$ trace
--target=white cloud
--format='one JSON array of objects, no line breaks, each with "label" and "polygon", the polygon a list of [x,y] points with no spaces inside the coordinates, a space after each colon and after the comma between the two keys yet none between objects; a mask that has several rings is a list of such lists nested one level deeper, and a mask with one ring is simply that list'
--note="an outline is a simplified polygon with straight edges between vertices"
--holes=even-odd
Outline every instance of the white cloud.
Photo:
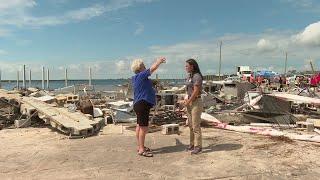
[{"label": "white cloud", "polygon": [[70,66],[69,64],[67,68],[73,71],[75,70],[79,70],[82,71],[81,64],[70,64]]},{"label": "white cloud", "polygon": [[93,5],[93,6],[81,9],[68,12],[65,16],[67,19],[78,20],[78,21],[91,19],[91,18],[95,17],[100,16],[106,11],[105,7],[103,5],[95,4],[97,5]]},{"label": "white cloud", "polygon": [[[23,62],[19,62],[21,63],[16,62],[12,62],[8,61],[0,60],[0,67],[3,77],[2,75],[2,79],[15,79],[16,77],[17,71],[21,71],[22,69],[23,64],[27,64],[29,63]],[[32,67],[42,67],[35,64],[29,64],[29,66]],[[36,72],[36,69],[33,70]]]},{"label": "white cloud", "polygon": [[300,43],[313,46],[320,46],[320,21],[312,24],[311,24],[308,26],[300,33],[295,36],[294,35],[294,40],[298,41]]},{"label": "white cloud", "polygon": [[263,38],[259,40],[257,44],[257,48],[261,51],[263,52],[266,51],[272,51],[276,49],[277,47],[276,45],[272,44],[272,42],[270,40],[264,39]]},{"label": "white cloud", "polygon": [[69,11],[62,15],[54,16],[48,16],[36,17],[26,12],[26,8],[23,7],[21,10],[22,13],[15,14],[11,14],[11,12],[8,16],[8,13],[1,16],[1,12],[0,15],[0,24],[5,25],[12,25],[20,27],[35,27],[48,26],[52,26],[70,23],[71,22],[75,22],[84,20],[88,20],[94,17],[102,15],[105,11],[104,6],[98,5],[94,5],[92,6],[76,10]]},{"label": "white cloud", "polygon": [[30,12],[33,8],[37,6],[36,2],[32,0],[0,0],[0,25],[12,25],[22,27],[31,27],[52,26],[87,20],[96,17],[100,16],[107,13],[116,11],[127,8],[134,5],[138,3],[146,3],[154,1],[152,0],[112,0],[107,3],[103,4],[94,4],[88,7],[72,10],[62,13],[62,15],[48,16],[33,16]]},{"label": "white cloud", "polygon": [[[58,66],[69,68],[68,69],[70,79],[87,79],[88,75],[88,66],[92,67],[94,78],[125,78],[131,76],[130,65],[132,59],[137,58],[142,58],[148,67],[150,66],[156,57],[163,56],[167,57],[167,62],[161,66],[158,72],[163,77],[177,77],[181,78],[185,73],[184,66],[185,61],[189,58],[195,58],[198,62],[203,73],[205,74],[212,73],[216,74],[218,72],[219,52],[219,42],[222,41],[222,73],[234,73],[237,65],[249,65],[256,70],[263,69],[270,69],[282,73],[284,69],[285,52],[288,52],[288,65],[289,69],[304,70],[306,67],[304,61],[306,59],[314,59],[315,67],[320,59],[319,46],[316,42],[306,45],[292,40],[292,37],[298,36],[302,37],[303,32],[307,32],[308,26],[302,33],[290,31],[283,31],[269,30],[261,33],[253,34],[227,34],[223,36],[211,39],[205,40],[182,42],[176,44],[166,45],[158,45],[150,46],[147,52],[126,57],[118,57],[122,59],[112,59],[100,61],[89,61],[76,63],[67,65],[63,64],[53,64],[54,62],[41,63],[28,65],[30,67],[36,67],[37,72],[43,64],[48,65],[53,68],[52,78],[63,79],[64,76],[63,69]],[[8,61],[2,61],[0,64],[1,68],[5,67],[5,71],[9,71],[10,69],[14,68],[17,63],[11,63]],[[11,71],[11,76],[15,77],[15,71]],[[6,62],[4,67],[1,63]],[[36,75],[41,73],[39,71]]]},{"label": "white cloud", "polygon": [[116,67],[116,71],[118,72],[122,72],[128,70],[128,68],[129,64],[125,63],[123,60],[119,60],[121,61],[115,62]]},{"label": "white cloud", "polygon": [[71,1],[75,1],[73,0],[49,0],[47,1],[55,5],[62,5]]},{"label": "white cloud", "polygon": [[141,23],[136,23],[137,27],[134,33],[135,36],[142,34],[144,31],[144,25]]},{"label": "white cloud", "polygon": [[33,0],[0,0],[0,11],[4,11],[18,8],[25,8],[34,7],[36,4],[37,3]]},{"label": "white cloud", "polygon": [[[163,56],[167,57],[169,66],[165,67],[169,73],[175,72],[184,73],[184,61],[191,57],[195,57],[198,61],[203,72],[208,73],[215,73],[218,71],[219,51],[219,41],[223,41],[222,48],[222,65],[223,73],[234,73],[236,65],[249,65],[256,69],[271,69],[279,72],[283,72],[284,67],[285,52],[288,52],[288,66],[296,67],[297,70],[303,70],[304,64],[302,59],[311,58],[320,60],[320,55],[318,52],[319,41],[318,32],[319,28],[310,25],[302,33],[290,31],[283,31],[269,30],[265,32],[256,34],[227,34],[223,36],[209,40],[186,42],[165,46],[152,46],[149,48],[148,59],[152,59],[158,56]],[[309,46],[301,45],[292,40],[292,38],[298,35],[301,39],[310,41]]]}]

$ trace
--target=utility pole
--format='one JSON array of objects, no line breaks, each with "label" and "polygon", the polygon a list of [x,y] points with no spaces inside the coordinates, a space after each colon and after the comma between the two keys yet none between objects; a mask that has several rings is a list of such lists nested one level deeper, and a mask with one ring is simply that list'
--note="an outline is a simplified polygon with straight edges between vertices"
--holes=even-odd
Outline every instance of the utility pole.
[{"label": "utility pole", "polygon": [[285,78],[287,75],[287,52],[284,54],[286,54],[285,63],[285,68],[284,72]]},{"label": "utility pole", "polygon": [[316,73],[315,70],[315,68],[314,68],[312,60],[310,60],[310,63],[311,69],[314,75]]},{"label": "utility pole", "polygon": [[219,65],[219,80],[221,80],[221,53],[222,45],[222,41],[220,41],[220,52]]},{"label": "utility pole", "polygon": [[65,87],[69,86],[68,85],[68,72],[66,67],[65,69]]},{"label": "utility pole", "polygon": [[92,71],[90,66],[89,68],[89,86],[93,85],[92,84]]}]

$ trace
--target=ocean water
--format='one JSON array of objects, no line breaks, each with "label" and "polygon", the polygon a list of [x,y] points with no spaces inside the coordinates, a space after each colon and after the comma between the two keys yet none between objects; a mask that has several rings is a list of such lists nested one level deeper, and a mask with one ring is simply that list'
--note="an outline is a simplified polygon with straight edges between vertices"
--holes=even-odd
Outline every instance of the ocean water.
[{"label": "ocean water", "polygon": [[[92,85],[99,88],[101,90],[111,91],[112,90],[117,90],[120,84],[121,85],[131,83],[131,81],[127,79],[102,79],[98,80],[94,79],[96,80],[92,80]],[[63,80],[50,80],[49,85],[49,90],[53,90],[65,87],[65,81]],[[13,81],[7,81],[7,80],[1,82],[1,87],[2,89],[11,90],[16,87],[17,87],[17,81],[11,80]],[[68,86],[83,84],[89,84],[89,80],[68,80]],[[162,83],[166,83],[172,85],[178,85],[180,84],[184,81],[179,79],[177,80],[161,80]],[[40,80],[32,80],[31,83],[31,87],[43,88],[42,87],[42,81]],[[29,81],[26,81],[26,87],[29,87]],[[22,87],[22,81],[19,82],[19,87]],[[47,84],[45,80],[45,89],[47,86]]]},{"label": "ocean water", "polygon": [[[110,79],[106,80],[92,80],[92,85],[103,87],[103,89],[108,90],[114,90],[119,85],[121,85],[129,83],[129,80],[125,79]],[[50,80],[49,83],[49,89],[52,90],[53,90],[65,87],[65,81],[63,80]],[[1,83],[1,87],[2,89],[11,90],[16,87],[17,87],[17,81],[2,81]],[[83,84],[89,84],[89,81],[87,80],[68,80],[68,86]],[[31,83],[31,87],[43,88],[42,87],[42,81],[40,80],[32,80]],[[19,87],[22,87],[23,85],[22,81],[19,82]],[[26,81],[26,86],[29,87],[29,81]],[[45,80],[45,88],[47,87],[47,83]]]}]

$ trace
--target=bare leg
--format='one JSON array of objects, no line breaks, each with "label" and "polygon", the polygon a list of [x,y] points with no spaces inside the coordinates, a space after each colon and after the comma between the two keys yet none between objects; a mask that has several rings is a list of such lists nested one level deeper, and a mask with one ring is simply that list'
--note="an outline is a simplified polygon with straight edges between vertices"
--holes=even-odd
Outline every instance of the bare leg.
[{"label": "bare leg", "polygon": [[144,146],[145,138],[146,135],[148,131],[148,126],[142,126],[140,127],[139,136],[139,153],[144,152],[145,150]]},{"label": "bare leg", "polygon": [[138,123],[136,126],[136,132],[137,146],[137,150],[139,150],[139,137],[140,127]]}]

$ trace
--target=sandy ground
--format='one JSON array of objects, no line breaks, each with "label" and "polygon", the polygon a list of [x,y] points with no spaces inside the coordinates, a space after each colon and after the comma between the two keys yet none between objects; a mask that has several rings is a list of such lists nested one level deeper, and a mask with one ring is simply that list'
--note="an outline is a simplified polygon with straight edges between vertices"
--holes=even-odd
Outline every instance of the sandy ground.
[{"label": "sandy ground", "polygon": [[209,128],[203,128],[203,138],[204,152],[199,155],[191,155],[184,150],[188,143],[188,129],[181,127],[181,135],[162,135],[158,132],[147,135],[147,145],[154,150],[154,158],[146,158],[137,155],[136,151],[134,131],[125,130],[121,134],[121,126],[109,125],[102,130],[99,135],[83,139],[69,139],[65,136],[47,128],[6,129],[0,131],[0,179],[265,179],[318,179],[320,175],[319,145],[305,142],[288,142],[261,136],[233,132]]}]

